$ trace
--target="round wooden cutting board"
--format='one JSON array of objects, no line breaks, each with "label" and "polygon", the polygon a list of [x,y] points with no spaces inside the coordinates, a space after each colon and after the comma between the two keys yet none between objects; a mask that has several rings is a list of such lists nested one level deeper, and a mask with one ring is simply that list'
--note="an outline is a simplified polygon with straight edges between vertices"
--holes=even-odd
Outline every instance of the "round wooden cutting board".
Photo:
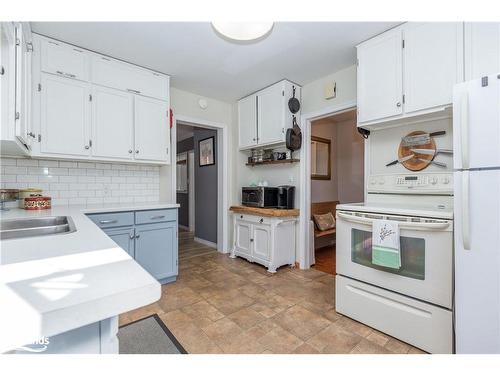
[{"label": "round wooden cutting board", "polygon": [[[416,155],[414,157],[402,163],[405,168],[412,171],[420,171],[424,169],[430,165],[430,161],[433,159],[434,155],[422,154],[418,154],[409,150],[417,148],[420,149],[425,149],[436,150],[436,145],[434,140],[430,137],[430,142],[426,144],[405,146],[403,140],[400,143],[398,151],[398,160],[413,153]],[[423,135],[427,132],[421,131],[415,131],[406,135],[408,136]],[[425,161],[421,161],[417,159],[425,159]]]}]

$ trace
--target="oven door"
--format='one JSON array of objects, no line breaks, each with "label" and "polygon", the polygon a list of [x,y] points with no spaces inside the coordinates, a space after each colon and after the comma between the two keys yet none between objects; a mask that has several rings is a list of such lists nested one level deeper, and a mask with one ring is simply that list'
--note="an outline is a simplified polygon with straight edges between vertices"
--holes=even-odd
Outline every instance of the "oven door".
[{"label": "oven door", "polygon": [[[437,219],[392,215],[375,214],[337,210],[337,273],[341,275],[355,279],[405,295],[448,308],[452,307],[453,228],[453,220]],[[374,219],[394,220],[398,222],[400,231],[401,268],[397,270],[372,264],[372,223]]]}]

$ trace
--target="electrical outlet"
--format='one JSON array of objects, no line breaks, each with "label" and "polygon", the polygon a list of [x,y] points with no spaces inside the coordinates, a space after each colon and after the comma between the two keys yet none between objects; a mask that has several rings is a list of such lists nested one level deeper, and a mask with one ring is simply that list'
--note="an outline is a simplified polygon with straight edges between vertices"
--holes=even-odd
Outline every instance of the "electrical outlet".
[{"label": "electrical outlet", "polygon": [[104,197],[109,197],[110,193],[109,185],[104,185],[103,193]]}]

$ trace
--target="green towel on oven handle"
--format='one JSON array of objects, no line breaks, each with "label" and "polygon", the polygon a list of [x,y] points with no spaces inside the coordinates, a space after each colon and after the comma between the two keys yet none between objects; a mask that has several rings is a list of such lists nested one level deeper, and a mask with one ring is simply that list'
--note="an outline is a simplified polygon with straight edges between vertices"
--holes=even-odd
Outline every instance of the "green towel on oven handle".
[{"label": "green towel on oven handle", "polygon": [[372,245],[372,264],[395,269],[400,269],[401,263],[400,251],[397,249],[386,247]]}]

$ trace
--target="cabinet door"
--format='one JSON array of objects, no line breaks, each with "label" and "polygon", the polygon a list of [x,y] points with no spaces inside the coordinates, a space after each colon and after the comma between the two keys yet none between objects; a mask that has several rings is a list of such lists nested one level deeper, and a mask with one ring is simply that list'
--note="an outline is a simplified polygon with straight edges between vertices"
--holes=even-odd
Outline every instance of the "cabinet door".
[{"label": "cabinet door", "polygon": [[90,93],[89,84],[71,79],[54,76],[50,74],[42,73],[41,82],[42,86],[41,95],[41,153],[45,153],[66,155],[89,156],[90,152],[89,136],[90,132],[90,122],[89,97]]},{"label": "cabinet door", "polygon": [[31,99],[31,50],[28,45],[26,34],[28,31],[24,25],[18,24],[16,27],[16,111],[15,117],[16,121],[15,130],[15,135],[23,145],[24,144],[29,150],[32,138],[27,134],[30,133]]},{"label": "cabinet door", "polygon": [[120,159],[133,159],[133,95],[124,92],[94,85],[92,89],[92,156]]},{"label": "cabinet door", "polygon": [[1,22],[0,25],[0,107],[0,121],[1,139],[9,139],[15,124],[15,76],[15,30],[13,24],[10,22]]},{"label": "cabinet door", "polygon": [[42,71],[59,75],[64,77],[87,81],[89,77],[89,64],[88,66],[89,56],[87,52],[79,48],[57,41],[43,39],[41,43],[41,67]]},{"label": "cabinet door", "polygon": [[255,224],[253,227],[253,251],[252,255],[256,258],[263,260],[268,261],[270,260],[271,246],[271,227],[268,225]]},{"label": "cabinet door", "polygon": [[285,121],[285,105],[283,84],[277,84],[259,92],[257,96],[257,125],[257,144],[266,144],[280,142],[285,140],[284,119]]},{"label": "cabinet door", "polygon": [[107,229],[103,229],[104,232],[119,246],[124,250],[134,259],[134,227],[128,227],[117,228]]},{"label": "cabinet door", "polygon": [[476,79],[488,75],[500,72],[500,23],[496,22],[471,22],[465,24],[465,81]]},{"label": "cabinet door", "polygon": [[238,101],[238,116],[239,138],[239,148],[246,148],[254,146],[257,144],[257,99],[256,95],[252,95],[248,97]]},{"label": "cabinet door", "polygon": [[138,96],[134,96],[135,106],[135,159],[140,160],[147,160],[168,162],[170,157],[170,133],[168,109],[168,103],[160,100]]},{"label": "cabinet door", "polygon": [[250,256],[252,255],[251,243],[252,229],[252,225],[248,222],[236,220],[235,225],[235,250],[240,253]]},{"label": "cabinet door", "polygon": [[137,225],[136,228],[135,258],[138,263],[154,277],[160,279],[177,275],[177,221],[158,224],[153,224]]},{"label": "cabinet door", "polygon": [[404,51],[405,77],[404,81],[405,91],[405,113],[412,112],[452,103],[453,86],[457,83],[463,81],[463,30],[462,23],[440,22],[432,22],[430,23],[408,23],[404,31],[405,46]]},{"label": "cabinet door", "polygon": [[396,116],[402,114],[402,34],[401,29],[397,28],[386,32],[370,40],[359,46],[357,51],[358,59],[357,79],[358,105],[358,123],[366,122]]}]

